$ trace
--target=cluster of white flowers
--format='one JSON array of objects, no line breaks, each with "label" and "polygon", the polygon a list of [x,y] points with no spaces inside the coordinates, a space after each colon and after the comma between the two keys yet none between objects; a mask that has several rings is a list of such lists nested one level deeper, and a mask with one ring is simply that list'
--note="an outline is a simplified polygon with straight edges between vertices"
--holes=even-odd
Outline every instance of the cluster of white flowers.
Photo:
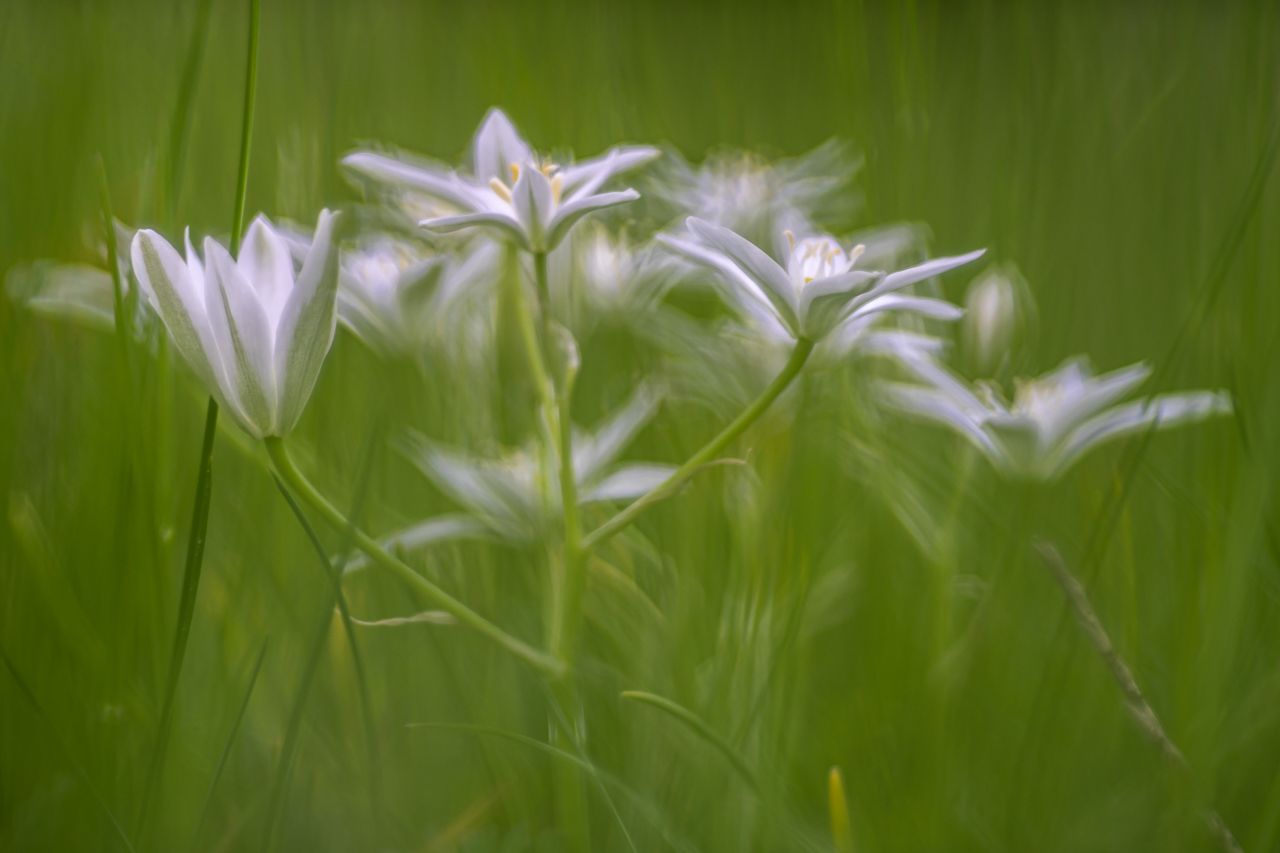
[{"label": "cluster of white flowers", "polygon": [[[501,280],[513,270],[539,285],[534,310],[570,338],[587,334],[601,318],[632,325],[690,362],[715,365],[714,347],[754,350],[758,367],[773,371],[798,346],[832,365],[857,354],[890,355],[915,382],[880,382],[884,407],[944,425],[975,444],[1004,475],[1051,480],[1101,442],[1142,429],[1164,427],[1231,410],[1225,392],[1171,395],[1112,408],[1150,373],[1142,364],[1092,379],[1085,359],[1075,359],[1040,379],[1018,380],[1012,404],[1005,401],[998,383],[1011,368],[1015,329],[1027,326],[1016,273],[995,265],[975,280],[964,310],[940,298],[935,277],[977,260],[982,249],[952,257],[922,258],[920,230],[901,226],[865,231],[842,240],[824,232],[819,221],[854,195],[850,185],[859,163],[834,141],[801,158],[771,162],[752,154],[719,153],[698,168],[651,145],[624,145],[586,161],[554,160],[536,152],[499,108],[486,115],[460,168],[396,150],[357,150],[341,159],[348,178],[365,193],[365,204],[341,217],[323,210],[313,234],[258,216],[234,259],[216,239],[205,238],[202,257],[186,237],[185,257],[153,230],[121,231],[120,272],[128,288],[131,273],[195,374],[244,431],[257,438],[287,435],[298,421],[340,323],[382,359],[417,358],[436,342],[465,334],[493,314]],[[425,439],[413,440],[408,455],[434,480],[499,533],[527,539],[534,505],[559,506],[559,493],[537,477],[534,449],[500,461],[468,460]],[[103,322],[111,319],[110,277],[69,266],[57,275],[33,266],[10,276],[10,291],[37,309]],[[709,286],[725,309],[716,324],[690,322],[665,304],[671,291]],[[580,472],[586,494],[619,499],[640,496],[664,467],[626,475],[627,489],[592,481],[600,469]],[[962,341],[971,383],[944,364],[948,343],[923,331],[966,316]],[[518,515],[500,523],[484,484],[502,481],[520,494]],[[645,391],[642,419],[654,415],[657,397]],[[646,192],[615,186],[629,172]]]}]

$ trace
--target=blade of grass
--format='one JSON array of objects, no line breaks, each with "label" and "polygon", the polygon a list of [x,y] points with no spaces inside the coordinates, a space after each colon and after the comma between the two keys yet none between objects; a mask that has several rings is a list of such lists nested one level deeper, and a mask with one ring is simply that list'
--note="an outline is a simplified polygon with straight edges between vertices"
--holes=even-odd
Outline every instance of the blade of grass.
[{"label": "blade of grass", "polygon": [[[323,653],[335,607],[342,599],[343,565],[333,565],[317,538],[313,538],[329,580],[329,589],[292,706],[280,758],[268,803],[261,850],[266,853],[272,849],[276,819],[282,802],[289,785],[303,716],[313,680]],[[384,418],[378,417],[374,421],[363,457],[359,481],[338,554],[345,554],[350,550],[371,477],[374,453],[378,445]],[[314,531],[306,521],[300,509],[277,476],[278,485],[310,536],[314,536]]]},{"label": "blade of grass", "polygon": [[[604,793],[604,780],[606,776],[599,771],[592,762],[584,757],[552,745],[521,734],[493,727],[475,724],[429,723],[410,723],[405,726],[411,728],[430,728],[463,731],[500,737],[525,745],[566,762],[583,771],[595,781],[600,790]],[[606,801],[630,848],[636,850],[630,834],[611,798],[605,793]]]},{"label": "blade of grass", "polygon": [[352,656],[355,669],[364,725],[371,780],[369,789],[371,812],[379,822],[379,804],[381,800],[381,763],[366,673],[354,630],[354,624],[342,586],[344,568],[341,556],[335,563],[331,561],[317,534],[294,497],[275,473],[272,474],[278,488],[306,533],[320,559],[327,578],[334,586],[337,605]]},{"label": "blade of grass", "polygon": [[[1058,550],[1044,539],[1034,543],[1042,561],[1061,588],[1081,630],[1107,666],[1122,695],[1127,709],[1143,731],[1157,746],[1166,760],[1188,776],[1194,776],[1194,772],[1184,755],[1169,737],[1159,719],[1143,695],[1128,666],[1114,646],[1105,628],[1095,613],[1084,589],[1067,567]],[[1203,810],[1203,815],[1210,830],[1226,853],[1243,853],[1233,834],[1214,808],[1206,805]]]},{"label": "blade of grass", "polygon": [[641,702],[660,709],[683,723],[711,745],[723,755],[757,795],[761,792],[756,776],[744,759],[728,742],[697,715],[675,702],[655,694],[639,691],[623,691],[620,695],[624,698]]},{"label": "blade of grass", "polygon": [[123,828],[81,764],[75,759],[68,742],[46,713],[32,690],[20,673],[4,648],[0,645],[0,654],[12,677],[39,717],[53,734],[65,756],[108,818],[117,836],[125,848],[132,853],[134,848]]},{"label": "blade of grass", "polygon": [[247,683],[240,705],[209,784],[191,842],[191,851],[196,850],[212,799],[228,759],[237,734],[245,715],[259,675],[267,650],[269,638],[264,638]]},{"label": "blade of grass", "polygon": [[172,223],[176,217],[181,188],[191,121],[191,107],[198,84],[207,37],[208,26],[212,7],[212,0],[199,0],[179,89],[178,97],[171,125],[165,191],[166,220]]},{"label": "blade of grass", "polygon": [[[219,407],[211,395],[207,407],[196,492],[177,623],[156,744],[144,788],[137,824],[138,836],[142,837],[154,791],[164,763],[176,689],[179,681],[198,591],[206,537],[212,485],[212,454]],[[256,86],[259,31],[259,0],[249,0],[249,39],[241,141],[236,197],[231,235],[231,254],[238,257],[243,224]]]}]

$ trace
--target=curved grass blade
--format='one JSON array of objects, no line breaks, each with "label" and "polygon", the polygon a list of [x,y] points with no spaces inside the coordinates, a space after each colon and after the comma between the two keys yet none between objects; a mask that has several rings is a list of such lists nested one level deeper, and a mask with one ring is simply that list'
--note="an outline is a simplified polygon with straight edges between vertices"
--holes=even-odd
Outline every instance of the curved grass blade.
[{"label": "curved grass blade", "polygon": [[594,764],[584,757],[566,751],[552,745],[518,733],[493,727],[474,724],[428,723],[408,723],[405,727],[414,728],[431,728],[464,731],[501,737],[525,745],[574,765],[593,779],[604,795],[606,801],[628,844],[633,851],[637,850],[630,834],[612,800],[604,791],[604,781],[607,777],[596,768]]},{"label": "curved grass blade", "polygon": [[134,848],[123,828],[81,764],[75,760],[68,743],[47,715],[31,688],[22,677],[5,649],[0,645],[0,654],[13,679],[41,719],[54,735],[65,756],[108,818],[123,846],[132,853]]},{"label": "curved grass blade", "polygon": [[572,744],[579,758],[591,768],[589,775],[596,785],[602,798],[617,822],[627,842],[633,853],[637,853],[637,849],[613,800],[609,794],[593,764],[582,747],[560,703],[556,702],[554,696],[549,696],[549,705],[552,709],[558,726],[565,735],[568,742]]},{"label": "curved grass blade", "polygon": [[645,703],[664,711],[679,720],[723,754],[738,773],[750,786],[755,793],[759,795],[760,787],[753,771],[737,751],[721,736],[699,717],[679,704],[658,695],[641,691],[623,691],[620,695],[625,698]]},{"label": "curved grass blade", "polygon": [[209,784],[192,839],[191,850],[195,850],[209,810],[214,792],[227,762],[239,728],[243,720],[266,654],[269,639],[265,637],[250,675],[242,700]]},{"label": "curved grass blade", "polygon": [[[343,573],[342,565],[334,565],[296,502],[280,480],[272,474],[287,501],[302,523],[319,555],[330,583],[330,593],[326,598],[292,707],[280,758],[267,807],[262,848],[265,853],[271,850],[278,811],[291,779],[293,760],[301,730],[301,722],[312,683],[324,650],[335,607],[342,603],[342,610],[346,610],[341,588]],[[338,553],[347,553],[353,544],[360,515],[371,477],[374,451],[380,443],[381,426],[385,419],[375,418],[364,455],[359,482]],[[350,632],[349,615],[343,622]],[[354,641],[354,634],[348,633],[349,638]]]},{"label": "curved grass blade", "polygon": [[[333,587],[337,605],[352,656],[356,676],[364,723],[371,778],[371,808],[376,816],[381,799],[381,765],[366,672],[354,630],[354,624],[342,586],[344,568],[339,557],[336,562],[331,561],[317,534],[294,497],[287,489],[279,477],[273,474],[273,478],[310,540]],[[414,621],[417,617],[410,617],[409,621]]]}]

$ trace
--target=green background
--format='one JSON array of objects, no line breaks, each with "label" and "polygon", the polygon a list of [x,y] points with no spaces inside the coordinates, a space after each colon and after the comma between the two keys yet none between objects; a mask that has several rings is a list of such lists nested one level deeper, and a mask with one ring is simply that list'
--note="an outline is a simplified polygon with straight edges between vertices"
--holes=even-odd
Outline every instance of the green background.
[{"label": "green background", "polygon": [[[933,428],[890,428],[867,413],[856,370],[807,378],[796,417],[757,438],[754,503],[739,472],[715,471],[640,525],[654,552],[620,568],[643,590],[589,594],[585,674],[591,754],[610,798],[592,788],[592,833],[597,849],[629,849],[610,802],[639,850],[830,849],[825,778],[831,764],[843,767],[857,850],[1213,850],[1198,812],[1212,804],[1250,853],[1280,849],[1280,524],[1272,494],[1279,444],[1277,182],[1280,7],[1266,2],[535,3],[265,2],[247,210],[312,221],[318,208],[352,199],[335,159],[369,139],[456,160],[489,105],[503,106],[535,146],[592,155],[621,140],[670,144],[695,162],[720,145],[799,155],[835,135],[864,154],[856,227],[898,221],[927,222],[938,255],[987,246],[991,260],[1015,262],[1034,292],[1041,321],[1027,366],[1038,373],[1079,352],[1105,370],[1146,359],[1162,369],[1148,390],[1227,387],[1236,397],[1236,417],[1100,451],[1052,487],[1016,489]],[[43,709],[0,672],[0,850],[120,849],[95,790],[132,836],[162,697],[195,476],[204,400],[184,371],[167,384],[145,363],[126,377],[112,336],[35,316],[7,299],[0,306],[0,600],[0,645]],[[132,224],[224,234],[230,226],[240,126],[248,4],[217,0],[212,9],[173,218],[162,188],[196,4],[9,1],[0,10],[0,269],[39,258],[89,260],[85,231],[99,226],[95,154],[103,155],[117,216]],[[404,726],[410,722],[480,723],[546,741],[546,696],[520,665],[458,627],[417,625],[360,632],[372,718],[365,721],[350,651],[335,624],[302,717],[300,747],[275,834],[278,850],[553,850],[550,758],[524,742]],[[258,850],[282,740],[326,590],[313,553],[267,473],[264,456],[228,431],[219,435],[208,551],[163,785],[142,848]],[[451,506],[411,469],[376,437],[406,425],[456,442],[464,411],[488,405],[463,377],[388,370],[341,331],[292,446],[301,465],[344,508],[368,472],[367,526],[378,533]],[[1127,717],[1108,673],[1073,625],[1060,593],[1027,544],[1033,533],[1059,544],[1195,776],[1173,772]],[[537,553],[469,544],[436,549],[414,563],[518,635],[538,639]],[[683,703],[736,743],[762,782],[757,798],[705,742],[661,712],[617,698],[621,689],[649,689]],[[716,415],[673,404],[640,439],[634,457],[677,462],[715,432]],[[591,424],[618,398],[607,373],[635,374],[643,363],[620,333],[582,342],[594,377],[576,415]],[[931,549],[920,547],[891,506],[913,488],[953,511]],[[369,619],[424,609],[387,577],[350,582],[352,608]],[[270,636],[265,664],[202,827],[196,824],[259,647]],[[943,281],[958,302],[971,272]],[[868,477],[850,458],[879,460]]]}]

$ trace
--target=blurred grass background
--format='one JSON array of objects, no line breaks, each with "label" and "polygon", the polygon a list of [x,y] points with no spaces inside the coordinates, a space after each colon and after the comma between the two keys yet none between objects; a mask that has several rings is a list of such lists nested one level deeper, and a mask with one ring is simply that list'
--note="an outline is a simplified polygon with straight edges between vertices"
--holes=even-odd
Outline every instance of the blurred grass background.
[{"label": "blurred grass background", "polygon": [[[629,850],[610,802],[639,850],[828,849],[826,769],[844,768],[856,850],[1215,850],[1197,812],[1212,803],[1249,852],[1280,850],[1280,531],[1274,502],[1280,387],[1276,380],[1279,191],[1274,180],[1280,6],[1264,2],[419,3],[266,1],[248,210],[312,221],[318,208],[352,198],[334,162],[357,142],[375,139],[453,161],[489,105],[502,105],[537,146],[593,154],[620,140],[669,143],[694,161],[721,145],[797,155],[836,135],[865,154],[856,225],[925,221],[939,255],[987,245],[992,260],[1016,262],[1039,303],[1035,373],[1083,351],[1103,370],[1146,359],[1168,367],[1152,390],[1226,386],[1237,396],[1238,417],[1100,452],[1051,488],[1016,491],[933,429],[882,425],[862,409],[857,372],[835,370],[804,385],[795,422],[760,439],[752,473],[718,470],[653,514],[616,558],[629,581],[590,592],[584,673],[590,756],[606,781],[591,790],[595,847]],[[174,623],[204,405],[187,378],[142,363],[127,380],[111,336],[36,316],[0,300],[0,482],[9,510],[0,530],[0,645],[39,703],[0,673],[0,850],[119,850],[96,792],[131,834],[151,753]],[[85,230],[98,227],[95,153],[103,154],[117,215],[129,223],[225,234],[234,195],[247,21],[243,2],[213,3],[174,219],[167,220],[162,175],[197,3],[9,1],[0,22],[0,269],[41,257],[86,260]],[[547,697],[518,664],[456,626],[360,629],[376,749],[369,750],[354,663],[341,630],[333,629],[308,703],[275,845],[281,850],[553,850],[548,757],[526,743],[406,722],[480,723],[546,741]],[[258,850],[272,779],[305,658],[328,592],[314,554],[255,452],[220,434],[209,545],[166,770],[143,849]],[[341,331],[292,447],[313,478],[344,507],[355,499],[366,447],[375,440],[366,522],[377,533],[450,506],[379,439],[405,425],[460,443],[467,417],[440,406],[486,408],[453,378],[387,370]],[[1196,777],[1179,778],[1143,739],[1026,541],[1033,532],[1058,541]],[[538,638],[538,554],[470,543],[415,555],[418,566],[522,636]],[[664,714],[617,698],[621,689],[647,689],[685,704],[735,743],[761,780],[757,797],[716,752]],[[715,420],[694,408],[669,407],[637,445],[635,457],[678,461],[713,432]],[[355,615],[372,620],[424,609],[388,579],[366,573],[347,583]],[[921,494],[952,510],[927,547],[902,524],[888,494]],[[263,641],[266,662],[202,824],[205,796]],[[643,365],[619,334],[585,341],[584,356],[634,378]],[[602,376],[578,407],[591,424],[624,394]],[[960,301],[966,276],[953,276],[946,295]]]}]

